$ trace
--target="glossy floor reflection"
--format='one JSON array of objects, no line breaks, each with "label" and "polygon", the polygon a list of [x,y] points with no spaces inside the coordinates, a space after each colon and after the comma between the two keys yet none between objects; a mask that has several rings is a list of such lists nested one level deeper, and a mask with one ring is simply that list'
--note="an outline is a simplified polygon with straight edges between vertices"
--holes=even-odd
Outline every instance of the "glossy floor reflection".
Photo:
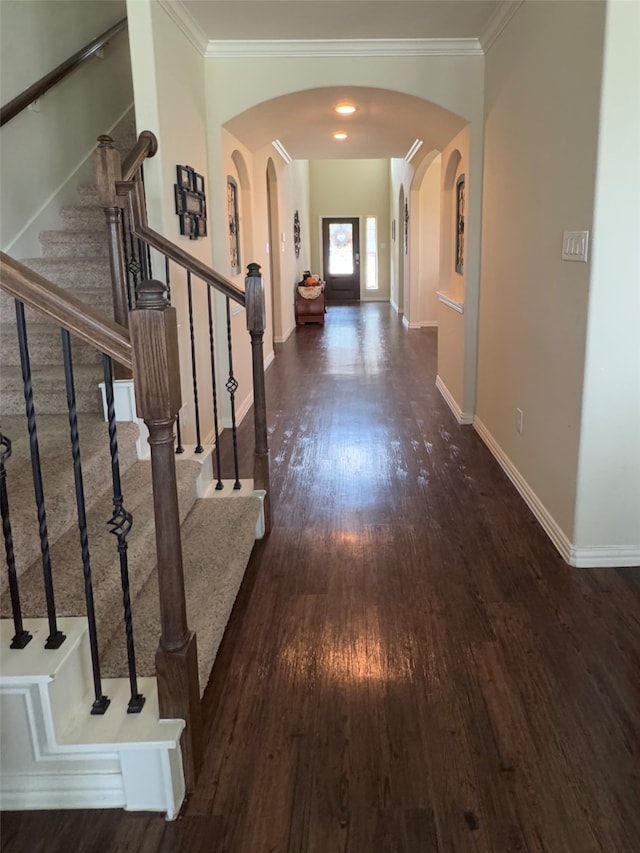
[{"label": "glossy floor reflection", "polygon": [[[407,331],[387,304],[330,307],[325,326],[301,326],[278,351],[267,377],[275,524],[270,538],[256,547],[204,700],[207,749],[202,777],[179,822],[169,825],[156,816],[111,813],[10,816],[6,852],[81,849],[241,853],[508,853],[633,853],[640,837],[638,733],[640,729],[640,578],[634,570],[577,570],[567,567],[471,427],[459,427],[435,387],[436,330]],[[243,475],[251,474],[251,455],[244,454]],[[241,428],[241,440],[251,428],[249,416]]]}]

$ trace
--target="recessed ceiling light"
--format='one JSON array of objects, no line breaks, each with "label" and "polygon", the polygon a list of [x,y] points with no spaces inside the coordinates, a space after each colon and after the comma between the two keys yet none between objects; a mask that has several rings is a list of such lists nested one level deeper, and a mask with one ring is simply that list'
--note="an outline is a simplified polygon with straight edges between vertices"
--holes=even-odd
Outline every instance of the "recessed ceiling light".
[{"label": "recessed ceiling light", "polygon": [[338,131],[333,133],[333,138],[337,140],[343,140],[347,138],[347,133],[343,131]]},{"label": "recessed ceiling light", "polygon": [[347,102],[339,104],[335,107],[335,111],[339,114],[344,115],[351,115],[356,111],[356,107],[352,104]]}]

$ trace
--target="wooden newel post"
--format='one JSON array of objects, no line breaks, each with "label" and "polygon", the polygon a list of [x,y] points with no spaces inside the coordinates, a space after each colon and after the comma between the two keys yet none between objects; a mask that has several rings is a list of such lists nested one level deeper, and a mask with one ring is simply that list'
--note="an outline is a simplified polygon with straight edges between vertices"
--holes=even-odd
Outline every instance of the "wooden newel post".
[{"label": "wooden newel post", "polygon": [[[126,267],[121,224],[122,212],[116,191],[116,182],[121,181],[122,175],[120,154],[116,149],[112,137],[102,134],[98,139],[98,146],[94,154],[94,160],[99,201],[104,210],[108,229],[109,241],[109,254],[114,312],[114,320],[125,328],[129,327],[129,310],[126,285]],[[131,374],[127,369],[116,363],[114,371],[116,379],[130,378]]]},{"label": "wooden newel post", "polygon": [[165,285],[158,281],[144,281],[138,288],[137,306],[130,314],[130,321],[136,406],[149,431],[157,553],[157,562],[161,624],[161,634],[156,660],[160,713],[162,718],[183,718],[186,722],[182,745],[187,790],[193,790],[202,762],[202,728],[197,659],[196,634],[189,630],[187,622],[174,449],[174,422],[181,403],[176,310],[168,305]]},{"label": "wooden newel post", "polygon": [[259,265],[251,262],[245,279],[246,313],[247,328],[250,334],[252,346],[255,445],[254,458],[254,488],[266,490],[264,506],[265,530],[269,534],[272,525],[270,491],[269,453],[268,441],[263,350],[263,339],[266,322],[264,287]]}]

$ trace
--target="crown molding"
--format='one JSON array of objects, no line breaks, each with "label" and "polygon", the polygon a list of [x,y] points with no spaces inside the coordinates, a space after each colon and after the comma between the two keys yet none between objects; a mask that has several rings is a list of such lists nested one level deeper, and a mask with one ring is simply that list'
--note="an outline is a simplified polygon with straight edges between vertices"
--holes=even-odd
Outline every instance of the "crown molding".
[{"label": "crown molding", "polygon": [[201,56],[204,55],[209,41],[204,31],[184,5],[181,0],[157,0],[158,4],[182,32],[194,48],[198,51]]},{"label": "crown molding", "polygon": [[285,57],[307,57],[416,56],[483,56],[483,50],[479,39],[395,39],[293,40],[210,40],[206,48],[205,57],[212,58]]},{"label": "crown molding", "polygon": [[511,19],[525,0],[504,0],[489,20],[479,38],[483,53],[486,53],[496,41]]}]

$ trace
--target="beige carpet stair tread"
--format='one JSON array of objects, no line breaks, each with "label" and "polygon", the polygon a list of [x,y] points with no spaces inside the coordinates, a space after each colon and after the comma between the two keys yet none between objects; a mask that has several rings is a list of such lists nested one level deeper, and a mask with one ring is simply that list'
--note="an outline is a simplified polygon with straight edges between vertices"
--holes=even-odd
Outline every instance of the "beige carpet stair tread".
[{"label": "beige carpet stair tread", "polygon": [[[51,323],[31,323],[28,328],[30,360],[32,365],[48,365],[59,363],[62,359],[62,345],[60,328]],[[0,362],[3,367],[20,364],[20,358],[17,329],[16,324],[2,323],[0,327]],[[74,366],[81,364],[94,364],[102,362],[102,352],[83,342],[72,334],[71,338]]]},{"label": "beige carpet stair tread", "polygon": [[[205,690],[213,664],[255,541],[255,529],[260,509],[260,500],[253,496],[203,499],[197,500],[182,526],[183,561],[187,599],[187,614],[189,627],[196,631],[201,695]],[[140,676],[155,675],[155,655],[160,634],[157,573],[153,572],[131,607],[133,611],[137,669]],[[102,653],[103,674],[107,677],[126,677],[126,647],[122,631]]]},{"label": "beige carpet stair tread", "polygon": [[[104,645],[122,623],[122,594],[116,536],[109,532],[107,524],[113,513],[109,479],[105,484],[109,488],[88,512],[87,523],[96,616],[100,640]],[[155,536],[151,482],[151,467],[149,462],[137,462],[122,476],[122,489],[125,509],[133,515],[133,525],[127,539],[131,598],[135,597],[145,584],[156,563]],[[61,616],[86,616],[83,575],[78,529],[72,529],[51,545],[51,560],[57,613]],[[46,615],[41,563],[38,559],[23,575],[20,581],[20,592],[23,615],[27,617],[40,617]],[[179,506],[181,521],[187,516],[196,499],[195,480],[200,471],[200,464],[185,460],[177,465]],[[11,613],[8,595],[2,595],[2,615],[6,617]]]},{"label": "beige carpet stair tread", "polygon": [[[67,406],[63,365],[43,365],[31,364],[31,374],[36,416],[47,414],[63,414],[67,412]],[[74,381],[77,411],[81,413],[98,413],[102,411],[101,395],[98,385],[103,379],[102,365],[98,364],[75,364],[74,369]],[[2,400],[2,414],[17,415],[25,411],[22,373],[19,365],[3,365],[0,374],[0,393]]]}]

